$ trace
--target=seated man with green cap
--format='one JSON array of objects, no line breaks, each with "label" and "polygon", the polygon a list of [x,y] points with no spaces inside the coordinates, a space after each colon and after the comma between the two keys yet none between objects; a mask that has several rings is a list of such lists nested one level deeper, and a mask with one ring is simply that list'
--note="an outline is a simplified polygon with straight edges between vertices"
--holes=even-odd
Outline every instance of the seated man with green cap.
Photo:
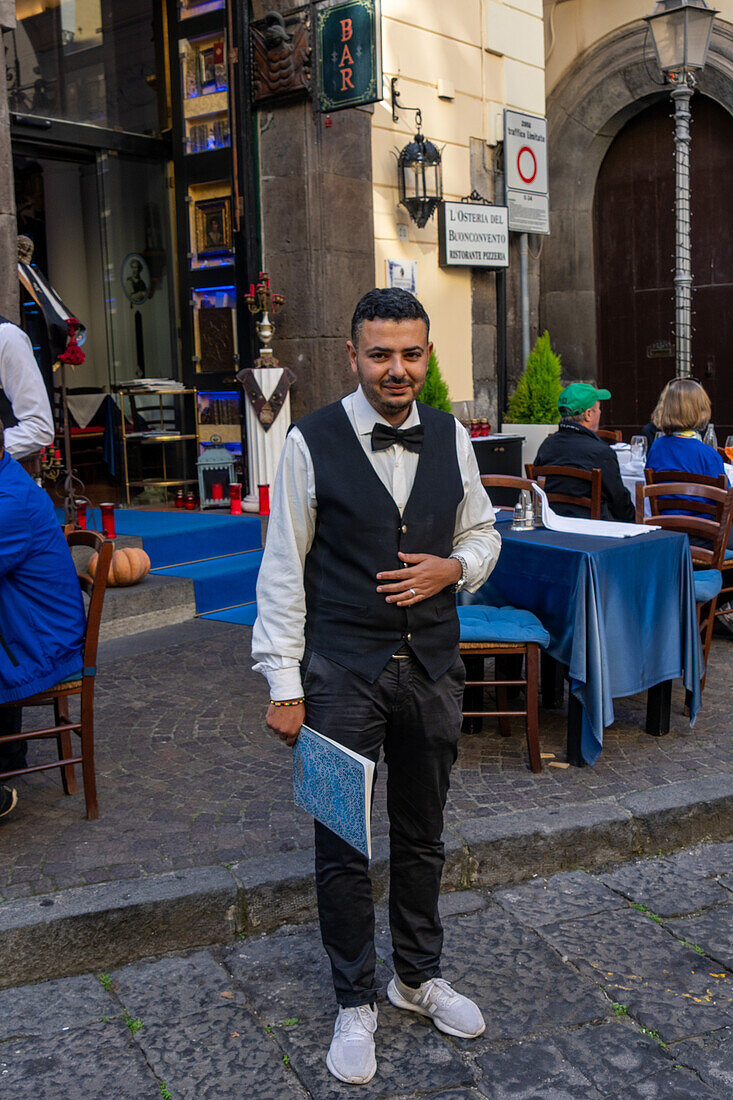
[{"label": "seated man with green cap", "polygon": [[[602,400],[610,399],[610,392],[587,383],[573,383],[564,388],[557,402],[562,418],[557,432],[547,437],[540,447],[535,460],[535,466],[573,466],[584,470],[601,469],[602,478],[601,519],[625,522],[635,522],[635,508],[621,478],[620,469],[615,453],[596,433],[599,426]],[[567,477],[547,477],[546,488],[548,492],[580,497],[590,495],[587,482]],[[588,518],[589,512],[585,506],[559,502],[551,505],[558,514],[571,517]]]}]

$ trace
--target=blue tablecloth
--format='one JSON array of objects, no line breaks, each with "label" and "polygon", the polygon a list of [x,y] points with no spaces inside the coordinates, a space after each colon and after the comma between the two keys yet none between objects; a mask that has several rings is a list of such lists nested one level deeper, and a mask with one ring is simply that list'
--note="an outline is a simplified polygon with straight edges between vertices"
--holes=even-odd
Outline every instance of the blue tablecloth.
[{"label": "blue tablecloth", "polygon": [[526,532],[511,532],[509,522],[498,522],[503,542],[500,558],[490,578],[478,592],[463,598],[460,602],[513,606],[530,610],[539,618],[551,636],[548,653],[569,668],[571,689],[583,707],[581,750],[584,761],[593,765],[602,751],[603,729],[614,721],[613,699],[638,693],[661,682],[682,676],[685,688],[691,692],[691,725],[700,707],[700,682],[704,669],[696,612],[692,566],[687,535],[656,531],[630,539],[610,539],[560,533],[542,529]]}]

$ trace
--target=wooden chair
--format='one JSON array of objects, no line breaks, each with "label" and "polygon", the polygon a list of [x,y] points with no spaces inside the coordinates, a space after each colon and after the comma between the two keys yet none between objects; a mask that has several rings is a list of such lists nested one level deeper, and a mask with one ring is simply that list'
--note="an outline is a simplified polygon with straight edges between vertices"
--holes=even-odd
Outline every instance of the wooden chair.
[{"label": "wooden chair", "polygon": [[599,429],[595,430],[598,437],[610,444],[622,442],[622,433],[620,430],[604,429]]},{"label": "wooden chair", "polygon": [[[705,593],[705,585],[714,581],[713,572],[721,574],[733,515],[733,490],[696,482],[681,481],[650,484],[636,483],[636,522],[659,526],[666,530],[678,531],[707,545],[691,544],[690,549],[693,563],[698,569],[695,577],[698,621],[706,667],[712,638],[713,627],[720,584],[716,587],[715,594],[712,598]],[[694,514],[680,515],[668,509],[681,507]],[[647,498],[650,503],[651,516],[645,516],[644,508]]]},{"label": "wooden chair", "polygon": [[[591,519],[600,520],[601,516],[601,509],[602,477],[600,469],[585,470],[571,466],[557,466],[553,465],[539,466],[529,464],[525,466],[527,477],[537,482],[545,490],[549,504],[560,503],[578,505],[588,510]],[[590,495],[574,496],[564,493],[547,491],[545,481],[556,477],[570,478],[587,483],[590,487]]]},{"label": "wooden chair", "polygon": [[[714,486],[724,490],[728,487],[727,478],[723,473],[717,477],[674,471],[654,471],[645,469],[646,484],[656,484],[675,481]],[[728,614],[724,608],[733,598],[733,552],[726,550],[720,568],[722,576],[722,588],[716,601],[715,618]],[[702,502],[685,503],[685,509],[716,517],[716,506],[712,504],[702,504]],[[652,514],[659,514],[659,510],[667,510],[672,507],[680,507],[669,500],[657,498],[656,503],[657,511]]]},{"label": "wooden chair", "polygon": [[[89,597],[81,667],[79,673],[38,694],[5,705],[17,707],[54,706],[54,725],[26,731],[0,738],[0,743],[25,740],[56,738],[58,760],[0,774],[1,779],[57,767],[61,769],[63,787],[65,794],[74,794],[78,791],[73,765],[81,763],[87,819],[98,819],[98,808],[94,762],[94,734],[93,709],[98,637],[108,573],[113,550],[113,542],[92,531],[65,531],[69,547],[86,546],[100,553],[94,579],[84,573],[79,578],[81,588]],[[80,716],[78,722],[69,719],[69,696],[80,696]],[[80,737],[80,755],[72,755],[71,732]]]},{"label": "wooden chair", "polygon": [[[491,502],[496,507],[501,507],[513,509],[520,492],[524,489],[531,491],[533,482],[527,478],[509,475],[489,474],[481,476],[481,483],[488,490],[499,490],[498,492],[490,491]],[[511,503],[507,502],[511,499]]]},{"label": "wooden chair", "polygon": [[[460,654],[466,667],[466,681],[463,705],[464,728],[470,732],[479,732],[484,717],[498,717],[501,735],[511,736],[510,717],[525,718],[526,738],[531,770],[536,773],[542,770],[538,728],[539,655],[550,639],[539,620],[530,612],[512,608],[495,608],[484,605],[469,605],[458,608],[461,627]],[[525,689],[524,709],[509,709],[508,688]],[[496,709],[486,710],[483,705],[484,687],[496,688]],[[486,681],[484,662],[489,656],[495,659],[495,678]],[[521,675],[523,661],[526,665],[525,677]],[[515,641],[508,638],[523,639]]]}]

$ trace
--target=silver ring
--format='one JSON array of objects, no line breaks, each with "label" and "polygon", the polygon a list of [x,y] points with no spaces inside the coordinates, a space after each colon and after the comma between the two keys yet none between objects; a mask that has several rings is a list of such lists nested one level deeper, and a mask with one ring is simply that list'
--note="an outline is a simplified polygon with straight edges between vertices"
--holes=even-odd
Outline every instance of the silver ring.
[{"label": "silver ring", "polygon": [[410,587],[409,591],[414,599],[415,597],[416,599],[416,593],[414,589]]}]

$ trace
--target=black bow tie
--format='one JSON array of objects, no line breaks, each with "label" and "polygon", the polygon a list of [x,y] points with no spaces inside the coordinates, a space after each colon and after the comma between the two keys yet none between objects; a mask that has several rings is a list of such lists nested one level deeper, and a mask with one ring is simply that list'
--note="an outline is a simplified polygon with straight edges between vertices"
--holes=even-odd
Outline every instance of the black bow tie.
[{"label": "black bow tie", "polygon": [[416,453],[420,451],[424,437],[424,425],[419,425],[403,430],[377,422],[373,427],[371,437],[372,451],[380,451],[386,449],[395,443],[400,443],[405,449]]}]

